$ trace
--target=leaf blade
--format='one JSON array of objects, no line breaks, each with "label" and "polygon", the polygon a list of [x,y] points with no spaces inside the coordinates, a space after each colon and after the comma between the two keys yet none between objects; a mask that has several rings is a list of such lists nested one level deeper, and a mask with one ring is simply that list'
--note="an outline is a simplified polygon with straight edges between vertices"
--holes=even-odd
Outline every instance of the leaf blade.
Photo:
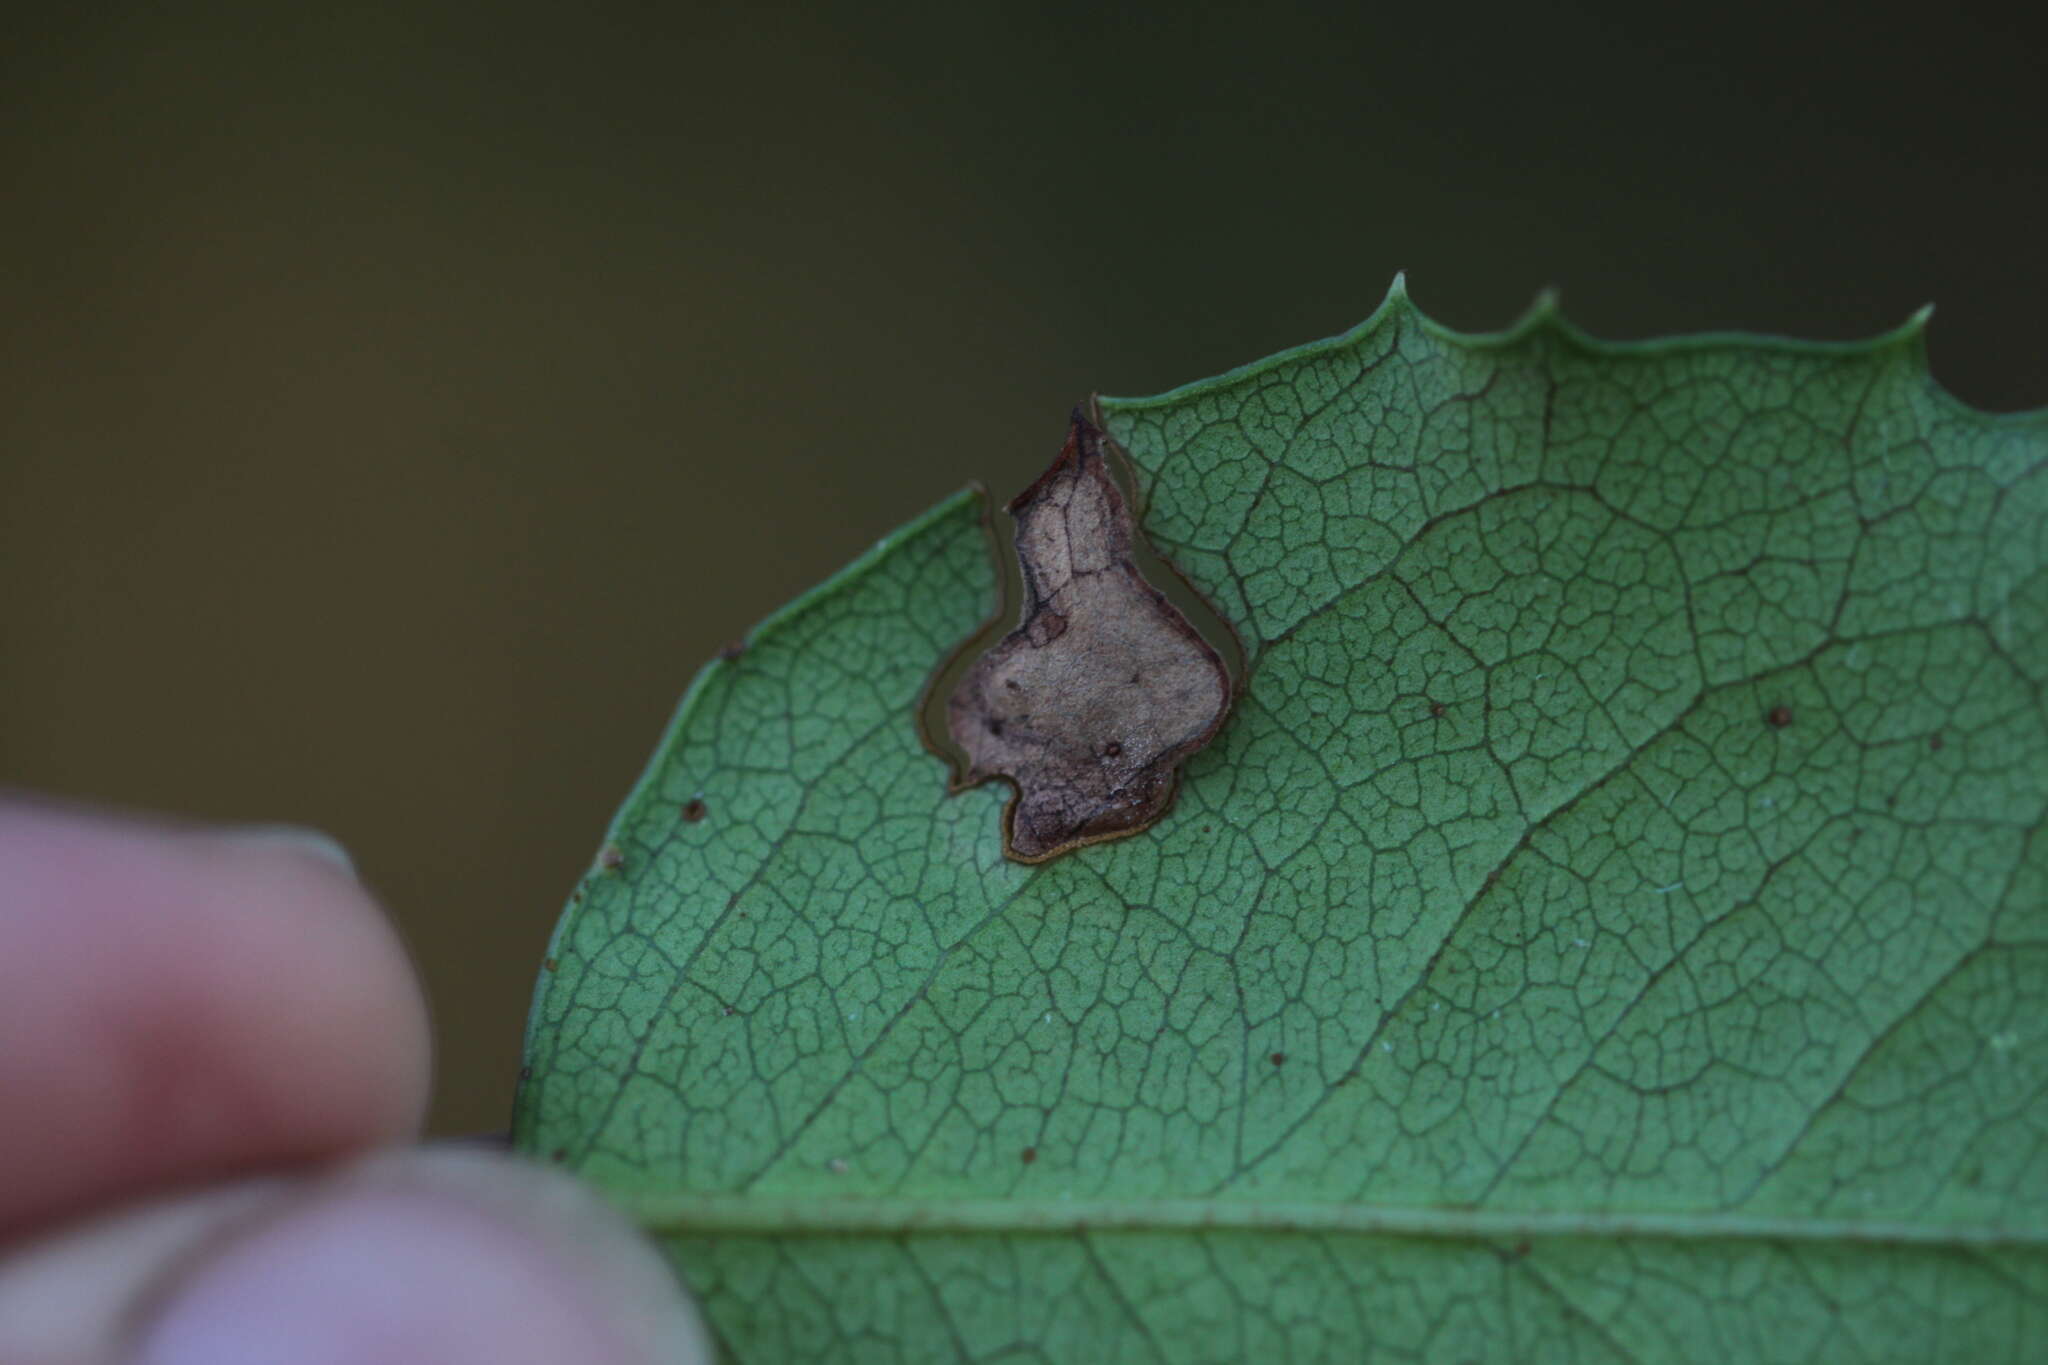
[{"label": "leaf blade", "polygon": [[[1210,1359],[1347,1353],[1647,1359],[1824,1354],[1912,1360],[1971,1336],[1983,1359],[2015,1354],[2042,1325],[2048,1177],[2029,1154],[2047,1118],[2048,1072],[2032,1039],[2048,984],[2042,941],[2048,727],[2041,701],[2048,418],[1969,414],[1926,379],[1916,323],[1874,343],[1826,347],[1722,337],[1629,346],[1590,342],[1540,308],[1510,333],[1469,339],[1428,323],[1398,291],[1358,330],[1154,399],[1101,404],[1148,492],[1147,533],[1243,633],[1248,694],[1215,745],[1190,761],[1175,816],[1141,837],[1026,869],[1003,861],[992,793],[943,798],[943,764],[916,749],[911,712],[923,671],[972,626],[992,585],[975,515],[954,503],[769,629],[731,671],[700,682],[613,835],[624,861],[587,879],[538,995],[517,1139],[680,1221],[668,1241],[737,1358],[982,1358],[1028,1343],[1053,1358]],[[1059,1210],[1200,1208],[1318,1207],[1329,1227],[1072,1227]],[[706,1220],[734,1197],[757,1209],[928,1209],[931,1227],[760,1231]],[[1476,1221],[1444,1237],[1399,1222],[1461,1210]],[[1674,1238],[1660,1218],[1723,1228],[1714,1238]],[[963,1208],[995,1209],[978,1232],[947,1224]]]}]

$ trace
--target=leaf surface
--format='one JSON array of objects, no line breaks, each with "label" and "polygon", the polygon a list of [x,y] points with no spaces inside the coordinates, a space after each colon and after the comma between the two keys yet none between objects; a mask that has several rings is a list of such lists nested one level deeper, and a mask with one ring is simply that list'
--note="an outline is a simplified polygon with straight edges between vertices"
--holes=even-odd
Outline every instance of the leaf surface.
[{"label": "leaf surface", "polygon": [[1422,318],[1398,286],[1357,330],[1150,400],[1101,402],[1104,424],[1134,462],[1149,536],[1240,631],[1244,694],[1156,827],[1029,867],[1004,858],[999,788],[946,795],[946,765],[921,746],[914,716],[930,670],[986,613],[997,589],[978,500],[964,494],[903,529],[701,673],[561,923],[536,995],[514,1136],[608,1188],[661,1238],[735,1361],[2023,1360],[2048,1328],[2048,413],[1996,419],[1958,405],[1926,375],[1919,320],[1877,342],[1829,347],[1733,336],[1601,345],[1539,308],[1508,334],[1459,336]]}]

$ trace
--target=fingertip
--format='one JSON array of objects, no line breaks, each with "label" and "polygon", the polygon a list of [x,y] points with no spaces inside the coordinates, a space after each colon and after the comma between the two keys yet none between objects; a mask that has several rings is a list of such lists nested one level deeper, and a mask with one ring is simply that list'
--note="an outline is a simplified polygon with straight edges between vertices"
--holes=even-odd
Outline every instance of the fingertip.
[{"label": "fingertip", "polygon": [[427,1007],[398,934],[348,868],[297,837],[176,827],[152,821],[19,801],[0,803],[0,914],[11,950],[0,958],[0,997],[9,1001],[0,1036],[0,1087],[13,1111],[35,1120],[0,1125],[0,1163],[11,1175],[0,1189],[0,1231],[171,1183],[340,1154],[415,1132],[427,1099],[430,1065]]},{"label": "fingertip", "polygon": [[397,1153],[361,1164],[196,1262],[168,1286],[136,1336],[133,1365],[218,1365],[287,1359],[310,1365],[376,1360],[399,1365],[518,1365],[574,1361],[597,1365],[703,1365],[711,1351],[694,1312],[659,1258],[624,1220],[561,1174],[494,1153],[445,1151]]},{"label": "fingertip", "polygon": [[216,968],[233,968],[243,1012],[268,1022],[277,1032],[246,1060],[272,1067],[289,1060],[322,1079],[317,1087],[290,1081],[282,1096],[285,1111],[327,1155],[415,1136],[430,1099],[432,1062],[430,1009],[409,950],[395,923],[358,878],[354,861],[339,842],[318,830],[286,825],[261,825],[195,833],[194,856],[212,864],[207,874],[224,893],[217,900]]},{"label": "fingertip", "polygon": [[564,1172],[498,1151],[464,1147],[390,1149],[312,1175],[230,1183],[124,1208],[0,1255],[0,1361],[122,1361],[167,1365],[291,1360],[299,1365],[488,1361],[495,1365],[703,1365],[714,1357],[699,1316],[664,1259],[616,1209]]}]

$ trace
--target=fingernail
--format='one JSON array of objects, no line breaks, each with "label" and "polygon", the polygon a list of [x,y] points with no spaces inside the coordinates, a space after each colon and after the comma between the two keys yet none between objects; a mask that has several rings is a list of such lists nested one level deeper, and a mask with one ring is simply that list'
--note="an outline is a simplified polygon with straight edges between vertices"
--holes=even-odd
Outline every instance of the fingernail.
[{"label": "fingernail", "polygon": [[347,873],[352,878],[357,877],[356,867],[351,857],[342,845],[330,835],[310,827],[281,823],[234,827],[218,832],[220,837],[229,841],[248,845],[288,849],[323,860]]}]

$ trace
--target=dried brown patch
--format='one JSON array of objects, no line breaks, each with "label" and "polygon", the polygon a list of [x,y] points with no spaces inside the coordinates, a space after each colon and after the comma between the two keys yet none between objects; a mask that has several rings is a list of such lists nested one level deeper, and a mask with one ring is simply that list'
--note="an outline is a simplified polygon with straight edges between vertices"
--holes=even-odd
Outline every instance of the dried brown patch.
[{"label": "dried brown patch", "polygon": [[1001,776],[1018,792],[1005,814],[1005,852],[1018,861],[1039,862],[1086,844],[1136,833],[1160,819],[1172,803],[1179,765],[1213,739],[1230,707],[1231,683],[1222,660],[1176,607],[1144,579],[1132,560],[1133,526],[1130,511],[1106,464],[1105,435],[1077,409],[1067,442],[1052,466],[1008,507],[1015,520],[1024,599],[1020,625],[973,665],[947,700],[948,730],[969,761],[961,787]]}]

